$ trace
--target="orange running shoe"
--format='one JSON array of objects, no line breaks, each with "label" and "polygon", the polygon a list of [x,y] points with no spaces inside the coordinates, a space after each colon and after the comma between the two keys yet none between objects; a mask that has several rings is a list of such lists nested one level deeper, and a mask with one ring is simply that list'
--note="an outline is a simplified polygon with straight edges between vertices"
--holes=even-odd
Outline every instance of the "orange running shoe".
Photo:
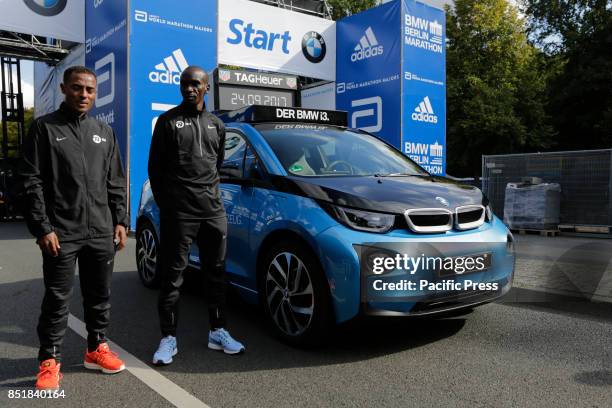
[{"label": "orange running shoe", "polygon": [[37,374],[36,389],[43,390],[55,390],[59,389],[59,383],[63,375],[60,372],[60,368],[61,364],[57,363],[56,360],[52,358],[53,359],[48,359],[41,362],[39,368],[39,373]]},{"label": "orange running shoe", "polygon": [[85,353],[84,364],[85,368],[90,369],[101,370],[103,373],[112,374],[120,372],[124,370],[125,366],[122,360],[118,358],[117,354],[111,351],[107,343],[101,343],[95,351]]}]

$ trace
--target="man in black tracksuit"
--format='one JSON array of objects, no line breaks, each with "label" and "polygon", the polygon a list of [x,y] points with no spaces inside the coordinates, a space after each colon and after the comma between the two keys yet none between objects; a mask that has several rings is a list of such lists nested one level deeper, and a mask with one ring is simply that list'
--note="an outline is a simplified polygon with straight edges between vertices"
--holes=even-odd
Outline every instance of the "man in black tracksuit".
[{"label": "man in black tracksuit", "polygon": [[183,103],[158,117],[151,143],[148,167],[151,188],[155,200],[160,210],[161,266],[162,279],[158,308],[163,339],[153,359],[153,364],[169,364],[177,351],[176,343],[179,291],[183,281],[183,272],[187,266],[189,249],[194,241],[198,244],[202,271],[206,279],[205,291],[208,302],[210,331],[208,344],[210,348],[233,354],[244,351],[244,347],[229,336],[225,329],[225,267],[227,220],[219,189],[219,170],[224,159],[225,127],[219,119],[205,110],[204,97],[208,88],[208,76],[200,67],[190,66],[181,74],[181,84]]},{"label": "man in black tracksuit", "polygon": [[122,371],[125,365],[107,347],[105,335],[110,313],[110,286],[115,250],[123,248],[127,238],[126,228],[128,224],[125,179],[117,142],[112,129],[107,125],[87,115],[94,103],[96,92],[96,78],[94,73],[85,67],[71,67],[65,71],[62,86],[65,100],[57,111],[34,120],[24,145],[22,166],[19,174],[24,186],[27,225],[42,251],[45,292],[37,331],[40,339],[39,360],[41,364],[36,386],[40,389],[55,389],[59,387],[61,354],[60,349],[67,325],[76,261],[79,265],[79,278],[84,304],[84,315],[88,336],[84,363],[87,368],[101,370],[107,374]]}]

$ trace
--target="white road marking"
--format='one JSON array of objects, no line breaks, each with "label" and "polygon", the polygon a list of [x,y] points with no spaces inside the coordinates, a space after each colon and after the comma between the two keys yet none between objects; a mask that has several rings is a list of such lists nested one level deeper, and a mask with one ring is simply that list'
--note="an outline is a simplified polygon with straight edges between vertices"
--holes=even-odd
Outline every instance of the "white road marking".
[{"label": "white road marking", "polygon": [[[112,350],[118,353],[120,357],[124,362],[128,371],[149,387],[176,407],[195,408],[210,408],[210,407],[173,382],[168,379],[139,359],[123,349],[115,343],[109,340],[110,345]],[[68,326],[83,338],[87,338],[86,325],[72,314],[69,313]]]}]

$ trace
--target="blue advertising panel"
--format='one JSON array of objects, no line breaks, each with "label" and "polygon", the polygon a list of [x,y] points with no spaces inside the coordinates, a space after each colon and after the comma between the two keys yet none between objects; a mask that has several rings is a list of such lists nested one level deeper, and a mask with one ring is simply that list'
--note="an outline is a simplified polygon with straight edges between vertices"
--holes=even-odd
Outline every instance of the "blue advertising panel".
[{"label": "blue advertising panel", "polygon": [[[217,66],[217,0],[188,0],[181,2],[180,7],[176,3],[162,0],[132,0],[130,10],[130,170],[131,214],[136,214],[142,185],[148,177],[147,167],[149,147],[153,129],[158,116],[181,101],[179,86],[181,72],[189,65],[197,65],[209,72]],[[132,216],[133,225],[136,219]]]},{"label": "blue advertising panel", "polygon": [[445,11],[411,0],[402,0],[402,32],[403,40],[402,73],[403,90],[402,95],[402,151],[432,174],[441,175],[446,174],[446,98],[445,53]]},{"label": "blue advertising panel", "polygon": [[342,19],[337,23],[336,82],[336,108],[349,112],[349,126],[361,129],[373,133],[399,148],[401,144],[400,128],[401,120],[401,62],[402,38],[398,35],[401,25],[401,1],[395,1]]},{"label": "blue advertising panel", "polygon": [[86,2],[86,21],[85,64],[97,74],[97,94],[94,107],[89,114],[108,124],[113,128],[119,143],[123,163],[127,168],[127,118],[128,114],[127,101],[128,84],[127,79],[128,66],[127,53],[127,0],[118,0],[102,2],[90,1]]}]

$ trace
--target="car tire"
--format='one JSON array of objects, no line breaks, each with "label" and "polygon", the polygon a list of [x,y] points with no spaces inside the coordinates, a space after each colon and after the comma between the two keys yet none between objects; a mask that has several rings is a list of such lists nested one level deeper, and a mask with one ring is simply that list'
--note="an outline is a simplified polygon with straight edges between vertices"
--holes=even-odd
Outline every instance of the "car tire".
[{"label": "car tire", "polygon": [[330,294],[328,284],[323,271],[312,252],[302,244],[290,241],[278,243],[270,248],[265,254],[258,274],[259,278],[260,300],[268,323],[276,335],[287,343],[297,346],[308,347],[320,345],[323,341],[325,335],[329,336],[334,320]]},{"label": "car tire", "polygon": [[136,261],[139,277],[144,286],[149,288],[156,289],[160,287],[161,278],[159,270],[159,240],[155,229],[149,220],[143,222],[137,231],[136,244]]}]

